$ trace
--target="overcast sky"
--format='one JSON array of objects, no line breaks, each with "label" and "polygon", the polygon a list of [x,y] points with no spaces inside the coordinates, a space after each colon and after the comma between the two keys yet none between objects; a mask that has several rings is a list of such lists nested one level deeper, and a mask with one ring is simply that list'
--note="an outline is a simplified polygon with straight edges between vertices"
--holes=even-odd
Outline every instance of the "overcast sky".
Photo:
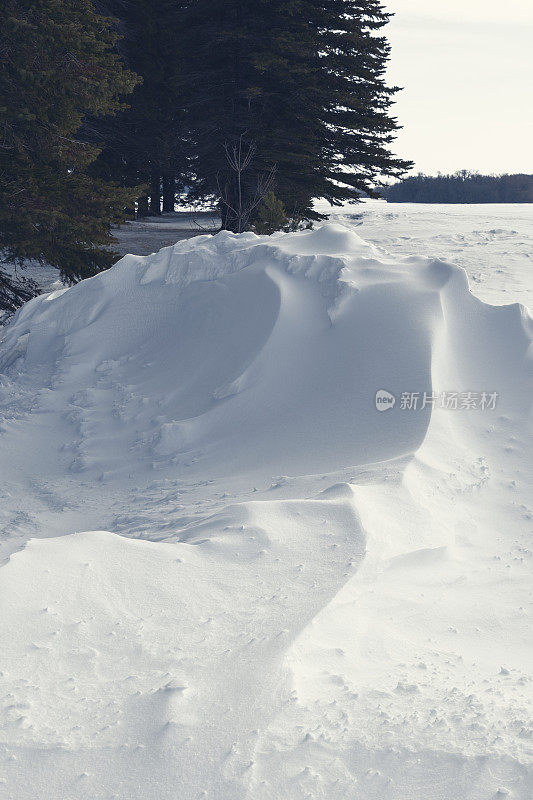
[{"label": "overcast sky", "polygon": [[398,97],[393,111],[403,126],[394,148],[397,154],[415,161],[415,169],[434,174],[438,171],[450,172],[465,168],[487,173],[514,172],[533,173],[533,0],[382,0],[389,11],[396,15],[385,29],[392,47],[389,82],[405,87]]}]

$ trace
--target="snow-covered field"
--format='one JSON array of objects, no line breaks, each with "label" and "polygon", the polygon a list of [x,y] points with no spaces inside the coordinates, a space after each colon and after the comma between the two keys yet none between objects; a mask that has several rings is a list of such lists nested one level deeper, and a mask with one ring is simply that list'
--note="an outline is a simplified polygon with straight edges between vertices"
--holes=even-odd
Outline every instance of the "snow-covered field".
[{"label": "snow-covered field", "polygon": [[[335,209],[332,219],[353,229],[364,238],[396,254],[409,255],[414,253],[447,260],[464,268],[468,275],[471,291],[485,302],[498,305],[519,302],[533,309],[533,204],[481,204],[477,205],[389,203],[381,201],[367,201],[359,205]],[[330,206],[319,206],[327,214]]]},{"label": "snow-covered field", "polygon": [[15,800],[305,800],[530,800],[533,795],[531,598],[533,514],[531,424],[533,321],[522,304],[533,296],[530,258],[533,228],[530,206],[427,207],[369,203],[337,212],[331,225],[295,234],[198,236],[149,256],[126,256],[108,273],[29,302],[0,336],[0,732],[0,796]]}]

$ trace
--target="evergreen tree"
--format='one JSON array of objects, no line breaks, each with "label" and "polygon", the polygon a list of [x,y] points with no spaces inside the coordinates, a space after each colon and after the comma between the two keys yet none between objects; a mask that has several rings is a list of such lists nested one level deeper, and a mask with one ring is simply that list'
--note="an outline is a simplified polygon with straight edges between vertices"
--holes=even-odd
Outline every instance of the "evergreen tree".
[{"label": "evergreen tree", "polygon": [[142,78],[142,83],[137,86],[128,100],[128,109],[110,120],[91,121],[88,133],[95,139],[104,143],[103,150],[93,169],[96,174],[118,181],[126,187],[142,183],[148,184],[148,195],[141,196],[138,210],[142,214],[160,214],[160,196],[163,195],[163,211],[173,211],[176,187],[186,170],[181,121],[183,114],[177,94],[177,74],[180,66],[175,27],[178,21],[174,0],[97,0],[97,6],[102,13],[118,18],[121,37],[118,42],[118,51],[128,67]]},{"label": "evergreen tree", "polygon": [[313,198],[325,198],[334,204],[357,199],[362,191],[375,196],[374,186],[381,176],[398,176],[411,165],[391,155],[388,149],[398,125],[389,112],[396,88],[388,88],[383,80],[390,49],[380,30],[389,19],[378,0],[226,0],[175,3],[180,50],[183,54],[181,94],[189,132],[195,194],[199,197],[215,196],[220,202],[224,227],[240,231],[244,218],[248,226],[257,214],[257,197],[273,188],[290,215],[321,218],[312,208]]},{"label": "evergreen tree", "polygon": [[[89,0],[5,0],[0,38],[0,76],[2,147],[0,151],[0,249],[5,260],[19,263],[31,259],[58,267],[66,280],[74,281],[93,274],[111,265],[114,255],[108,247],[113,241],[109,226],[122,220],[124,208],[133,201],[132,192],[88,175],[87,168],[98,155],[99,148],[77,136],[84,117],[112,114],[123,108],[119,96],[133,89],[138,77],[123,68],[120,58],[113,50],[116,39],[113,21],[96,14]],[[5,292],[9,293],[9,277],[0,273]]]},{"label": "evergreen tree", "polygon": [[271,190],[265,196],[258,210],[257,217],[254,226],[254,232],[260,235],[268,235],[286,228],[290,225],[290,221],[287,216],[284,205],[275,195]]}]

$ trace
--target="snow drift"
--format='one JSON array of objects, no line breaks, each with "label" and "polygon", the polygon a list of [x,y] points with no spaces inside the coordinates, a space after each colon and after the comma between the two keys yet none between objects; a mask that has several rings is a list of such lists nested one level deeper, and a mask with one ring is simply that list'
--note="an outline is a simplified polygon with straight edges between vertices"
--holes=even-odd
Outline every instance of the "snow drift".
[{"label": "snow drift", "polygon": [[[0,762],[9,796],[64,798],[313,798],[375,800],[530,797],[531,675],[527,636],[531,550],[531,318],[520,305],[491,307],[471,296],[464,271],[435,258],[390,256],[339,225],[326,225],[315,231],[261,237],[223,233],[181,242],[147,257],[125,256],[112,270],[69,289],[37,298],[22,308],[0,342],[1,466],[4,481],[3,553],[12,557],[0,568],[4,686],[0,690]],[[375,406],[380,390],[397,399],[386,412]],[[450,394],[458,398],[455,411],[440,400]]]}]

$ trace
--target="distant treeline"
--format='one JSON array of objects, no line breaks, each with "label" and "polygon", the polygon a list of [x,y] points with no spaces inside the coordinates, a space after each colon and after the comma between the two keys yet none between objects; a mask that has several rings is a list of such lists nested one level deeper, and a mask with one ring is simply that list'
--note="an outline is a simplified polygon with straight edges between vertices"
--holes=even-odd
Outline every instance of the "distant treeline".
[{"label": "distant treeline", "polygon": [[453,174],[430,176],[421,173],[382,189],[381,194],[389,202],[444,203],[533,203],[533,175],[523,174],[485,175],[463,170]]}]

